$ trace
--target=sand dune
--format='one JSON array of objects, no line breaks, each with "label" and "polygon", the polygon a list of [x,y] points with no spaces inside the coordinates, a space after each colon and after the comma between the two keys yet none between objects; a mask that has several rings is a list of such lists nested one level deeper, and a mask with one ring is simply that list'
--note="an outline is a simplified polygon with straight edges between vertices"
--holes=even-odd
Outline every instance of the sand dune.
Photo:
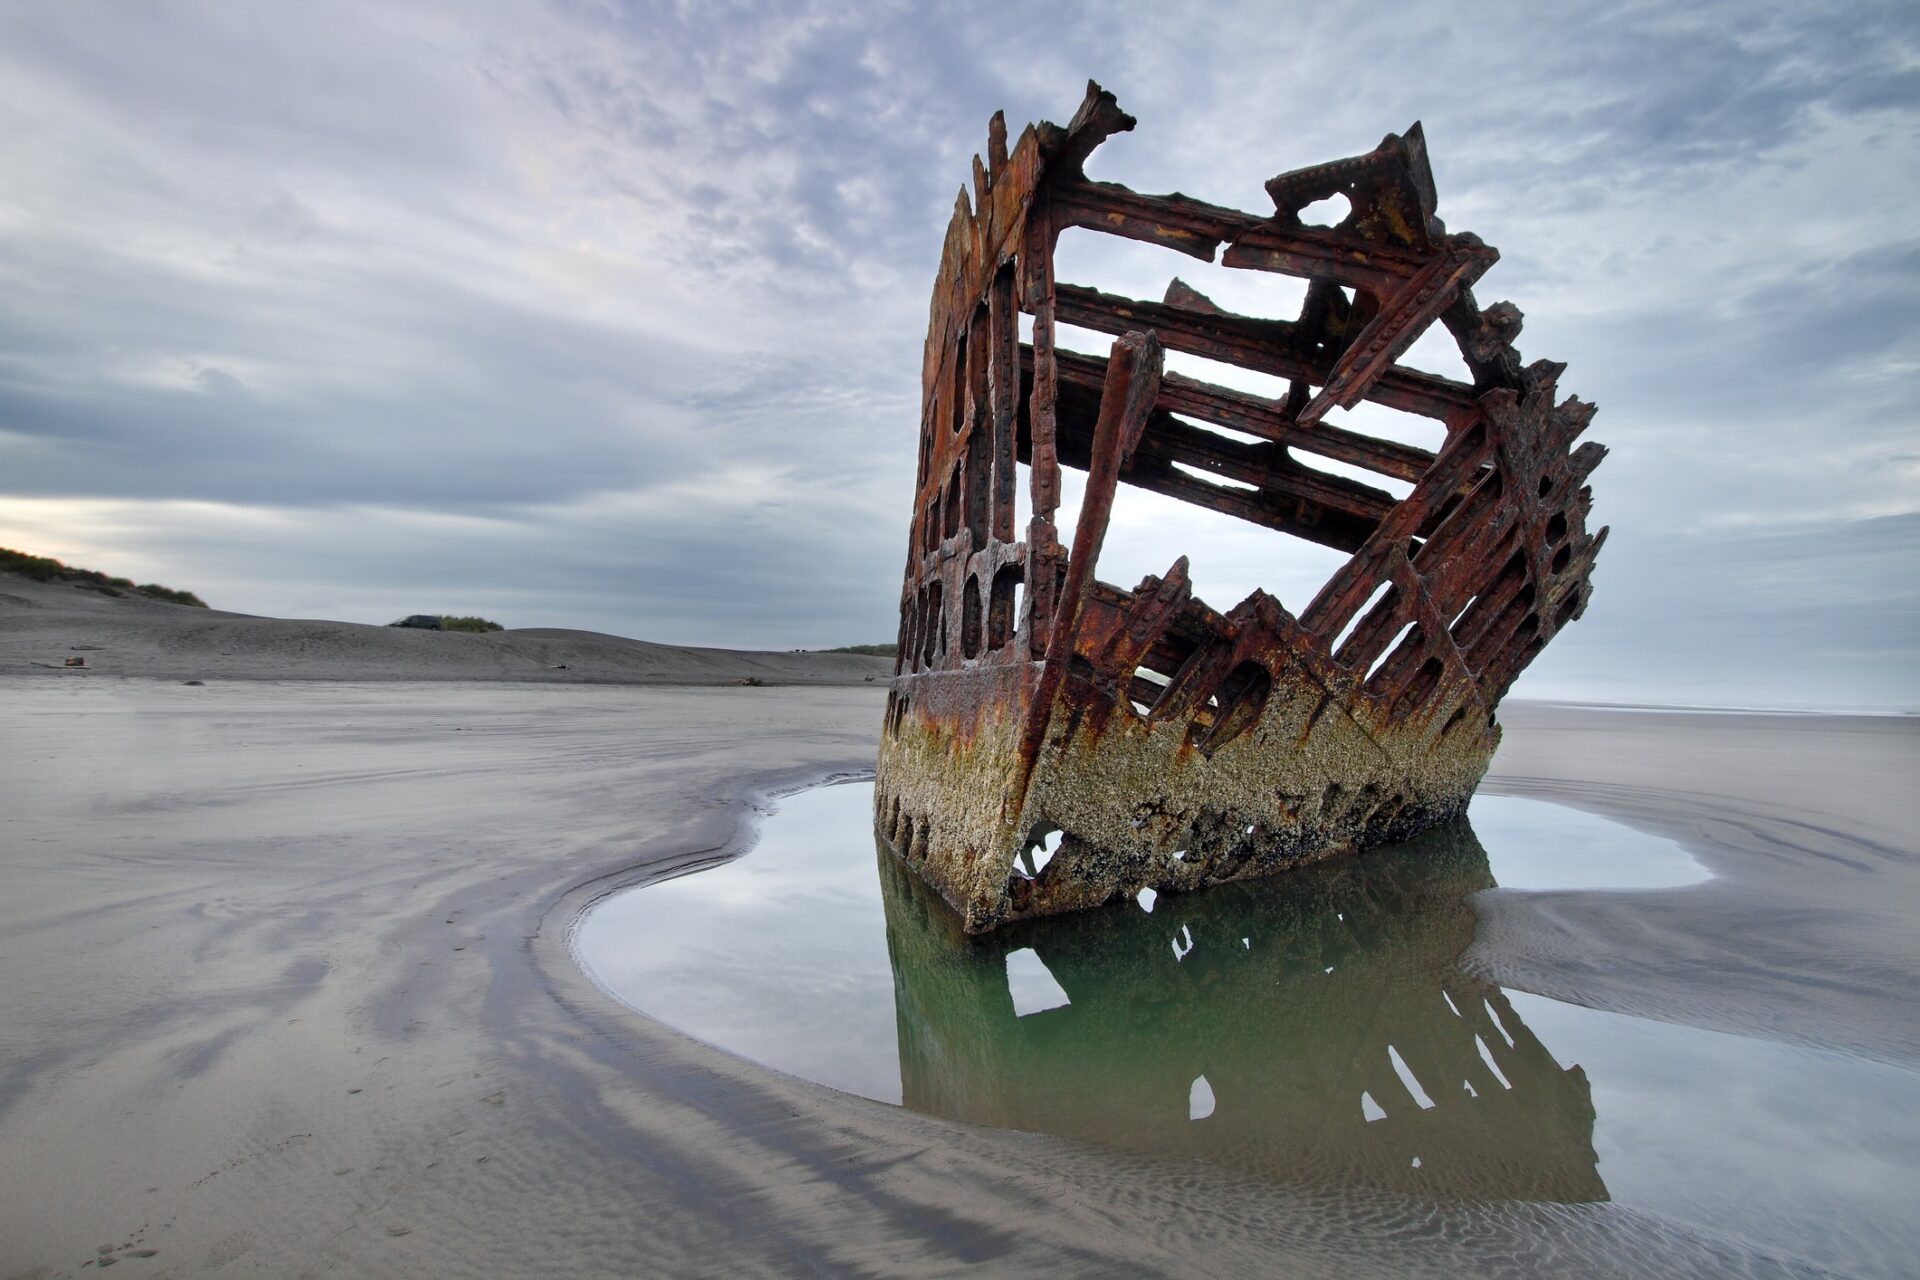
[{"label": "sand dune", "polygon": [[[857,684],[887,680],[892,659],[850,654],[745,651],[665,645],[581,630],[533,628],[482,634],[423,631],[335,621],[268,618],[179,605],[64,583],[44,583],[0,572],[0,675],[115,675],[173,679],[485,681],[645,684],[729,684],[753,677],[767,684]],[[86,660],[80,671],[64,667],[69,656]]]}]

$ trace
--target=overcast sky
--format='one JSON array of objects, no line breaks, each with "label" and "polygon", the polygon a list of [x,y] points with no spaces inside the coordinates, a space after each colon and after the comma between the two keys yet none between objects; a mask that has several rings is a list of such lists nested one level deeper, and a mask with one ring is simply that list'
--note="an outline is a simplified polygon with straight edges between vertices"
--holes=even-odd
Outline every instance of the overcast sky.
[{"label": "overcast sky", "polygon": [[[52,0],[0,7],[0,544],[184,588],[240,612],[384,622],[410,611],[480,612],[511,626],[577,626],[664,641],[783,649],[891,639],[904,556],[928,293],[951,204],[992,113],[1065,122],[1093,76],[1142,122],[1096,153],[1092,176],[1263,211],[1267,177],[1362,150],[1423,119],[1445,219],[1502,249],[1477,295],[1525,311],[1524,354],[1568,362],[1561,389],[1599,402],[1595,521],[1613,526],[1587,617],[1554,643],[1519,689],[1535,696],[1784,704],[1920,704],[1920,12],[1911,4],[1441,4],[934,6],[556,3],[97,4]],[[1331,562],[1278,536],[1129,491],[1101,575],[1126,586],[1188,551],[1200,593],[1222,610],[1259,585],[1302,609]],[[1174,273],[1244,309],[1289,310],[1284,282],[1069,233],[1062,278],[1155,296]]]}]

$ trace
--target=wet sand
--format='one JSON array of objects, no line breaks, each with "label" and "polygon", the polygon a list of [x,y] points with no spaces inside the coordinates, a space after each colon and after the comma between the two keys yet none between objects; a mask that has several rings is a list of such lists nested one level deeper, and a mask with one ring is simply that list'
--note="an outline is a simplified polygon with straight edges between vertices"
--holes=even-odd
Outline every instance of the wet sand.
[{"label": "wet sand", "polygon": [[[757,796],[870,766],[883,695],[879,687],[708,688],[439,683],[176,682],[51,676],[0,680],[0,1277],[93,1273],[104,1256],[134,1275],[760,1275],[1131,1274],[1476,1275],[1819,1274],[1741,1240],[1681,1230],[1613,1205],[1439,1204],[1385,1193],[1287,1188],[1051,1138],[941,1122],[748,1066],[617,1006],[573,965],[567,926],[596,895],[670,867],[728,855],[750,842]],[[1673,892],[1486,895],[1469,965],[1504,987],[1919,1068],[1913,778],[1920,777],[1920,723],[1877,718],[1669,715],[1512,704],[1490,789],[1564,800],[1681,840],[1717,879]]]}]

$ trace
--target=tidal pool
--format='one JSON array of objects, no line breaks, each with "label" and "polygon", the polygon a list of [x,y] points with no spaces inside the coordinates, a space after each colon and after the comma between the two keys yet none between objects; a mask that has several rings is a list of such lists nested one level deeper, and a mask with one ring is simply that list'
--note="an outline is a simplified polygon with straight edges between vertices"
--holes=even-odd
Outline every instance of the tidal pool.
[{"label": "tidal pool", "polygon": [[748,856],[688,875],[623,891],[597,902],[575,926],[575,953],[601,986],[627,1005],[743,1058],[853,1093],[973,1124],[1044,1132],[1176,1158],[1201,1158],[1274,1180],[1377,1187],[1431,1197],[1613,1203],[1702,1230],[1732,1234],[1815,1265],[1867,1270],[1920,1249],[1907,1204],[1920,1169],[1920,1076],[1838,1054],[1607,1013],[1498,987],[1458,966],[1475,933],[1471,896],[1484,890],[1669,889],[1709,878],[1679,845],[1578,810],[1536,800],[1481,795],[1465,821],[1390,848],[1265,880],[1151,898],[966,938],[952,915],[872,834],[870,782],[821,787],[782,799]]}]

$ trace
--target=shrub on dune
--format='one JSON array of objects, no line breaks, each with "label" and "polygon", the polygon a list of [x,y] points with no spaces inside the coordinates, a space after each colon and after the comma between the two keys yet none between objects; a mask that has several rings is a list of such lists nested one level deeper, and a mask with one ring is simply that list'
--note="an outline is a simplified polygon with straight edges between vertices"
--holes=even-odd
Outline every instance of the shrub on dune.
[{"label": "shrub on dune", "polygon": [[136,585],[131,579],[111,576],[96,571],[71,567],[56,559],[0,548],[0,570],[10,571],[40,582],[62,581],[103,589],[108,593],[133,592],[175,604],[206,608],[205,602],[192,592],[173,589],[154,583]]}]

